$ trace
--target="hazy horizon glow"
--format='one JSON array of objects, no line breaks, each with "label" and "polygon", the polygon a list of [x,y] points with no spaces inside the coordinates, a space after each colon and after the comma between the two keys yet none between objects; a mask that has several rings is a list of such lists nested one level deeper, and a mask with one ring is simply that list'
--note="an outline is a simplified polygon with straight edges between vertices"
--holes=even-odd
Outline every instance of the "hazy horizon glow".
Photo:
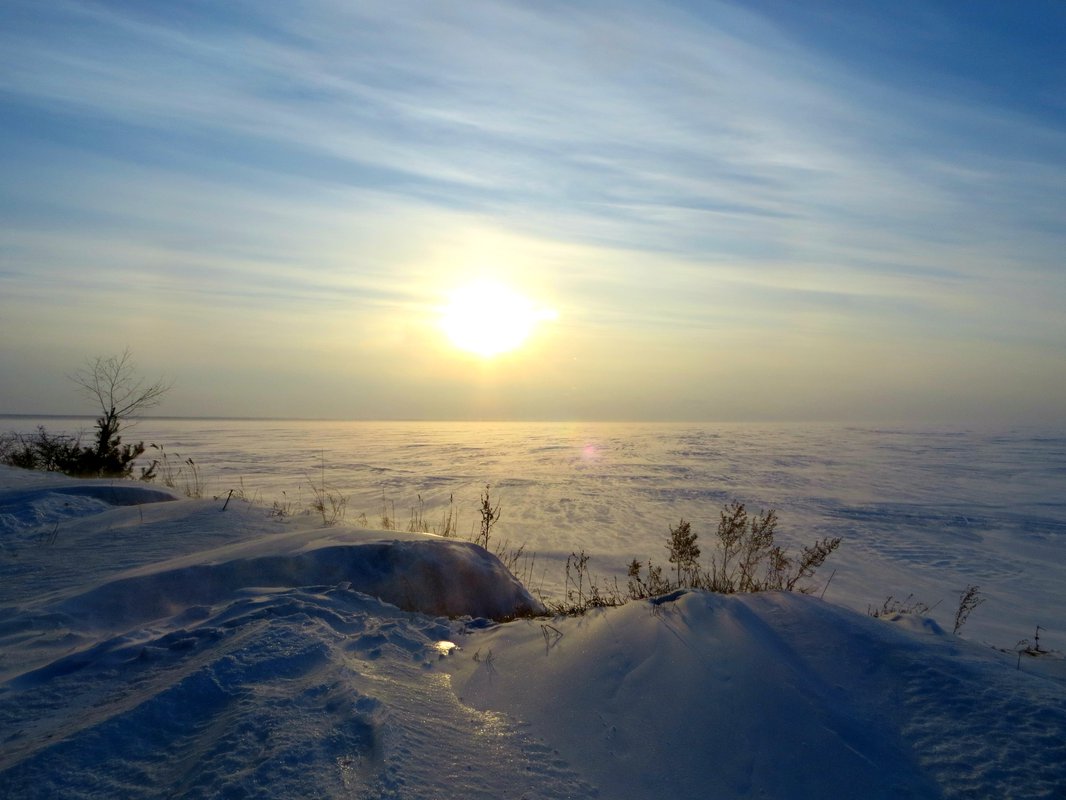
[{"label": "hazy horizon glow", "polygon": [[[562,5],[473,0],[469,3],[248,3],[12,0],[0,10],[0,413],[78,413],[87,410],[65,377],[88,358],[131,349],[143,372],[174,379],[160,414],[277,417],[452,419],[1062,421],[1066,378],[1066,108],[1064,101],[1066,10],[1059,3],[837,2],[657,2]],[[456,291],[477,281],[495,281],[559,315],[515,349],[485,360],[460,351],[441,330],[441,311]]]}]

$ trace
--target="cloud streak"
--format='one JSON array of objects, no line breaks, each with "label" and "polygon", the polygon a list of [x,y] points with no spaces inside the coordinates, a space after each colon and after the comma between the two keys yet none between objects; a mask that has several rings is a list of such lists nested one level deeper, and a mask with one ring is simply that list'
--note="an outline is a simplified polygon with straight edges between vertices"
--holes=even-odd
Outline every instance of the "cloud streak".
[{"label": "cloud streak", "polygon": [[[890,54],[869,18],[856,12],[849,27],[813,26],[772,5],[636,3],[568,7],[480,0],[462,5],[345,3],[166,4],[68,1],[8,4],[0,28],[0,94],[4,115],[0,281],[6,296],[47,305],[48,290],[157,298],[161,315],[191,304],[290,315],[343,305],[381,325],[379,314],[426,314],[453,276],[475,268],[463,229],[499,237],[498,263],[523,263],[565,309],[574,337],[586,330],[724,331],[729,328],[816,330],[829,341],[860,329],[910,349],[915,336],[1025,341],[1044,348],[1061,344],[1063,230],[1066,138],[1061,117],[1035,88],[1026,102],[1010,101],[995,79],[941,66]],[[936,47],[922,36],[961,37],[958,48],[996,33],[957,31],[944,17],[919,16],[926,29],[898,35],[924,57]]]}]

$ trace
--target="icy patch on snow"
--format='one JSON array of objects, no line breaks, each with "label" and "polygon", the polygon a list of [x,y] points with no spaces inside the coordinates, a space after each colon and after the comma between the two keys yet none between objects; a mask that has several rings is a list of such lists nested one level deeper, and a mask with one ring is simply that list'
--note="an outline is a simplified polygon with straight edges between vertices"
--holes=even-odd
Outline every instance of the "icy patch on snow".
[{"label": "icy patch on snow", "polygon": [[442,640],[440,641],[434,642],[432,646],[436,653],[442,658],[447,657],[455,653],[458,647],[454,642]]}]

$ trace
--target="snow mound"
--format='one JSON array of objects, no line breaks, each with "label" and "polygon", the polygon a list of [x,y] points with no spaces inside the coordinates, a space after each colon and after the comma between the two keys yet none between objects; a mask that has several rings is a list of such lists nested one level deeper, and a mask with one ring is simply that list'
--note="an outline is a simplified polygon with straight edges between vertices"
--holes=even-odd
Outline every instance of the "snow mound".
[{"label": "snow mound", "polygon": [[698,592],[685,592],[571,619],[519,622],[466,637],[464,647],[478,651],[478,658],[451,661],[456,691],[466,703],[526,720],[565,755],[581,754],[585,778],[611,798],[824,798],[1053,797],[1066,783],[1066,685],[1020,671],[990,648],[973,645],[932,626],[898,625],[855,613],[806,596],[787,593],[724,596]]},{"label": "snow mound", "polygon": [[318,592],[302,589],[267,592],[240,598],[215,611],[195,606],[160,630],[129,631],[9,685],[0,695],[0,796],[25,798],[154,797],[212,798],[229,797],[493,798],[526,796],[549,800],[594,797],[594,792],[544,744],[529,737],[518,722],[462,705],[450,689],[437,644],[462,632],[462,623],[405,612],[348,588],[338,587]]},{"label": "snow mound", "polygon": [[542,608],[494,556],[472,543],[435,538],[418,540],[375,541],[320,545],[313,541],[306,543],[307,552],[270,554],[157,570],[111,581],[57,604],[52,610],[70,617],[82,626],[129,626],[169,617],[190,606],[217,604],[234,596],[237,592],[261,587],[286,588],[342,585],[389,602],[404,610],[446,617],[465,616],[502,619],[538,612]]},{"label": "snow mound", "polygon": [[90,482],[12,490],[0,492],[0,533],[16,533],[31,528],[50,525],[73,518],[93,515],[114,506],[132,506],[177,500],[176,496],[169,491],[130,482]]}]

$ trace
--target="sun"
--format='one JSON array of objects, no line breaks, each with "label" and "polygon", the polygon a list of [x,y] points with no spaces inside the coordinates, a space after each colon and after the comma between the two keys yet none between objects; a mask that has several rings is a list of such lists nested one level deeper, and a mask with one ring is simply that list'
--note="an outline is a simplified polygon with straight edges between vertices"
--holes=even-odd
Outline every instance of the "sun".
[{"label": "sun", "polygon": [[451,294],[449,303],[443,310],[441,326],[453,345],[462,350],[484,357],[490,357],[515,350],[527,340],[539,322],[555,318],[555,312],[537,307],[530,299],[503,285],[492,281],[478,281],[457,290]]}]

